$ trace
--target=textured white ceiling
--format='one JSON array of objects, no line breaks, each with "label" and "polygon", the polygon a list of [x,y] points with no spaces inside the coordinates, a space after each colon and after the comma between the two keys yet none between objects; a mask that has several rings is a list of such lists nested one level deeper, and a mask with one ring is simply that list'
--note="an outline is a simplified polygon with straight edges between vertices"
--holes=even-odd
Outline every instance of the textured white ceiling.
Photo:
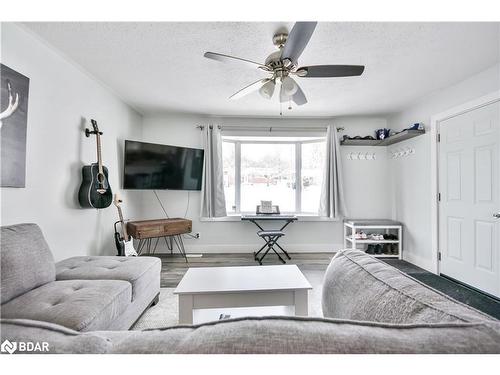
[{"label": "textured white ceiling", "polygon": [[[205,51],[219,52],[261,62],[276,48],[272,45],[272,35],[282,27],[292,28],[293,23],[226,23],[29,23],[25,25],[118,93],[125,101],[144,113],[171,111],[218,115],[263,116],[278,116],[280,107],[277,97],[269,101],[254,93],[238,101],[229,101],[228,97],[247,84],[266,76],[264,72],[247,67],[223,64],[203,57]],[[330,116],[359,114],[381,114],[394,112],[429,92],[451,85],[499,62],[499,23],[324,23],[319,24],[300,60],[299,65],[330,64],[363,64],[367,67],[362,77],[342,78],[297,78],[309,101],[306,105],[285,111],[287,116]]]}]

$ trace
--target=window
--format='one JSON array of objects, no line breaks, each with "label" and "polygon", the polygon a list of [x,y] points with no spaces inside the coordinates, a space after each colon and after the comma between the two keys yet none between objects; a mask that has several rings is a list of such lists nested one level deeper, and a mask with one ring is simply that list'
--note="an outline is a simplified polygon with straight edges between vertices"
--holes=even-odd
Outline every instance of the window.
[{"label": "window", "polygon": [[281,212],[311,214],[317,214],[319,207],[320,195],[323,177],[323,170],[326,150],[325,137],[313,137],[223,136],[223,148],[224,182],[227,214],[251,213],[255,211],[261,200],[271,200],[275,205],[279,205]]}]

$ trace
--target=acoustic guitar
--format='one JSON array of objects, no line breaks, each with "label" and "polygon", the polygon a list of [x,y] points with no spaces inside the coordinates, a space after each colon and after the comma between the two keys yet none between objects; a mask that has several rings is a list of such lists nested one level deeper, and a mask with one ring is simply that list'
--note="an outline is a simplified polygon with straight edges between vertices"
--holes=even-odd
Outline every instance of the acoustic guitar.
[{"label": "acoustic guitar", "polygon": [[119,195],[120,194],[115,194],[114,203],[117,208],[119,216],[119,222],[121,223],[122,231],[122,236],[117,232],[115,232],[115,243],[118,251],[118,255],[131,256],[136,256],[138,255],[133,245],[133,240],[129,235],[127,230],[127,226],[123,218],[122,210],[121,209],[121,205],[123,202]]},{"label": "acoustic guitar", "polygon": [[90,165],[87,165],[82,168],[82,183],[80,187],[78,197],[80,205],[85,208],[93,208],[100,209],[108,207],[111,205],[113,197],[111,188],[108,179],[108,169],[104,166],[103,166],[101,154],[101,141],[100,136],[104,133],[100,132],[96,121],[92,119],[91,123],[93,127],[93,132],[86,128],[85,133],[88,138],[92,134],[96,136],[97,148],[97,162]]}]

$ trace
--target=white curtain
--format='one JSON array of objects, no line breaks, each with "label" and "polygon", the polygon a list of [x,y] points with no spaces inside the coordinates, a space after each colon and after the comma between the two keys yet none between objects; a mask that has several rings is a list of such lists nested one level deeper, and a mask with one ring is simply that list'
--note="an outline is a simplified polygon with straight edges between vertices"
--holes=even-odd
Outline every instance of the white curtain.
[{"label": "white curtain", "polygon": [[335,126],[328,126],[326,144],[327,150],[324,171],[323,183],[321,192],[319,214],[320,216],[338,219],[347,215],[345,206],[343,188],[342,167],[340,145],[337,129]]},{"label": "white curtain", "polygon": [[219,127],[215,125],[206,126],[202,129],[204,153],[204,171],[202,188],[201,211],[201,216],[207,218],[227,216],[224,191],[222,149],[222,142],[221,131]]}]

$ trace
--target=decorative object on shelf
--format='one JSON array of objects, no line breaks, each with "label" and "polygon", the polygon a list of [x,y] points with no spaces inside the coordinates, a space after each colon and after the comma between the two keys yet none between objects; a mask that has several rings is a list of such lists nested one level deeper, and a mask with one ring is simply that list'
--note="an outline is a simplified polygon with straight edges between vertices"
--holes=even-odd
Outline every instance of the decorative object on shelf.
[{"label": "decorative object on shelf", "polygon": [[1,99],[0,115],[1,167],[1,187],[8,187],[25,188],[26,157],[27,118],[28,110],[29,85],[30,79],[3,64],[0,64],[0,81]]},{"label": "decorative object on shelf", "polygon": [[390,151],[392,159],[397,159],[411,155],[415,154],[415,149],[413,148],[407,147],[403,149],[395,149]]},{"label": "decorative object on shelf", "polygon": [[[117,208],[119,216],[119,221],[115,222],[114,226],[115,228],[115,242],[119,256],[136,256],[138,255],[133,245],[133,239],[129,235],[127,230],[127,226],[124,220],[122,212],[121,205],[123,201],[118,193],[114,195],[114,200],[113,202]],[[117,227],[117,223],[120,223],[122,230],[122,235],[118,232]]]},{"label": "decorative object on shelf", "polygon": [[362,65],[332,65],[298,66],[298,59],[308,44],[316,27],[317,22],[296,22],[289,34],[285,30],[281,30],[274,35],[273,43],[278,49],[267,57],[264,63],[260,63],[241,58],[213,52],[205,52],[204,57],[218,61],[238,63],[256,68],[269,75],[267,78],[263,78],[243,88],[231,96],[230,99],[239,99],[257,90],[264,99],[272,99],[276,86],[279,90],[279,103],[292,102],[298,106],[306,104],[307,100],[302,90],[292,76],[299,78],[320,78],[343,77],[360,76],[366,68]]},{"label": "decorative object on shelf", "polygon": [[376,153],[374,152],[364,152],[366,153],[360,152],[351,152],[346,155],[346,156],[348,160],[376,160]]},{"label": "decorative object on shelf", "polygon": [[425,131],[425,128],[423,123],[414,123],[413,125],[401,131],[390,135],[395,135],[403,132],[408,130],[412,130]]},{"label": "decorative object on shelf", "polygon": [[342,141],[353,140],[375,140],[375,138],[369,135],[367,136],[357,136],[351,137],[347,135],[344,135],[342,139]]},{"label": "decorative object on shelf", "polygon": [[390,135],[390,129],[384,128],[382,129],[378,129],[375,131],[376,135],[376,137],[378,140],[382,140],[388,138]]},{"label": "decorative object on shelf", "polygon": [[82,183],[80,187],[78,197],[80,205],[84,208],[93,208],[100,209],[108,207],[111,205],[113,197],[111,188],[108,179],[108,169],[102,164],[101,149],[101,143],[100,136],[104,133],[100,132],[96,120],[91,119],[91,123],[93,127],[93,131],[85,128],[85,134],[88,138],[91,135],[95,135],[97,144],[97,163],[85,166],[82,167]]}]

